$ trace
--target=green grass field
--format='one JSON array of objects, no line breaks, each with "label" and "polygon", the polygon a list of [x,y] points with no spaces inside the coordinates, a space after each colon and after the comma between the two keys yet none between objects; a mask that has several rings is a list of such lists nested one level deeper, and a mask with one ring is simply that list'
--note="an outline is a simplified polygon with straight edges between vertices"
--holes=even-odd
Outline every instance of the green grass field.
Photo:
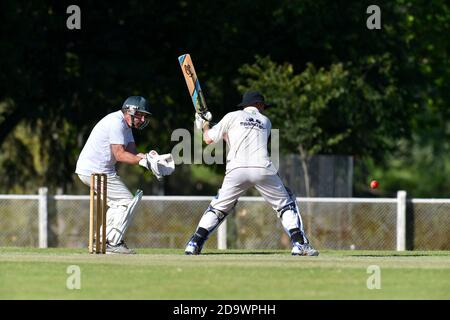
[{"label": "green grass field", "polygon": [[[427,299],[450,299],[450,251],[418,251],[401,253],[390,251],[322,251],[319,257],[291,257],[288,251],[258,250],[249,251],[239,250],[206,250],[202,256],[184,256],[182,250],[164,249],[138,249],[138,255],[88,255],[85,249],[0,248],[0,299],[240,299]],[[378,265],[381,271],[381,288],[368,290],[366,280],[372,275],[366,272],[369,265]],[[71,275],[66,272],[71,265],[79,266],[81,289],[68,289],[66,283]]]}]

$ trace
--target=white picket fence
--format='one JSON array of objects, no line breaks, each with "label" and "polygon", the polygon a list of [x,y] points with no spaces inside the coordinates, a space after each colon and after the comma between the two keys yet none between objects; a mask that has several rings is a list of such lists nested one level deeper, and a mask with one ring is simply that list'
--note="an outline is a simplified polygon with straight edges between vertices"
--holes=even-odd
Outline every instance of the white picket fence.
[{"label": "white picket fence", "polygon": [[[330,208],[341,206],[349,206],[361,204],[366,204],[370,205],[383,204],[396,207],[395,238],[395,247],[397,251],[402,251],[406,250],[407,236],[407,204],[427,204],[436,205],[440,210],[440,214],[450,215],[449,209],[450,199],[407,199],[407,195],[405,191],[399,191],[396,198],[297,198],[298,203],[302,206],[314,205],[331,206]],[[39,195],[0,195],[0,200],[33,200],[38,202],[38,247],[43,248],[48,247],[49,215],[49,200],[60,202],[68,201],[85,203],[89,201],[89,196],[69,195],[49,195],[46,188],[39,188]],[[205,205],[213,198],[208,196],[144,196],[141,202],[150,207],[155,206],[155,204],[163,205],[167,205],[171,203],[176,203],[179,208],[186,208],[190,206],[194,208],[196,212],[202,212],[206,207]],[[227,224],[223,223],[219,228],[217,232],[217,249],[227,249]],[[241,197],[240,202],[245,204],[243,206],[250,207],[264,202],[263,198],[259,197]],[[193,232],[195,226],[192,224],[191,231]],[[0,215],[2,214],[0,205]],[[367,215],[372,214],[367,211]],[[198,221],[199,215],[195,220]],[[432,211],[429,215],[433,215]]]}]

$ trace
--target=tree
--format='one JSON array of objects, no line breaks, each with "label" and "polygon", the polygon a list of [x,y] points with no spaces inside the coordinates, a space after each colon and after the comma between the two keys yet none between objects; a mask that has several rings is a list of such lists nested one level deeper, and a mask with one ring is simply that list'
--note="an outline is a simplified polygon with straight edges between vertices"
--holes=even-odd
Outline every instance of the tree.
[{"label": "tree", "polygon": [[[347,86],[349,81],[358,86],[358,77],[370,87],[353,89],[363,95],[355,98],[356,104],[366,94],[380,95],[383,102],[384,116],[409,118],[410,125],[388,121],[393,127],[384,129],[397,131],[399,124],[404,131],[400,136],[408,137],[409,127],[416,134],[412,144],[419,143],[423,148],[433,143],[433,150],[444,158],[448,153],[442,142],[450,138],[446,130],[450,117],[448,103],[450,96],[450,60],[448,56],[450,9],[446,0],[398,0],[377,2],[382,12],[382,30],[371,31],[366,28],[366,2],[316,0],[218,1],[174,1],[88,2],[81,4],[81,30],[71,31],[66,28],[66,9],[70,2],[61,1],[24,2],[4,0],[0,4],[0,129],[0,143],[10,156],[27,154],[32,160],[24,161],[3,156],[0,160],[0,177],[13,184],[17,180],[7,176],[14,171],[27,177],[33,193],[39,184],[70,190],[76,158],[94,124],[107,113],[117,110],[128,95],[144,95],[149,99],[154,116],[148,130],[137,134],[137,142],[142,149],[165,148],[159,152],[170,152],[170,132],[176,128],[192,129],[192,110],[176,57],[185,52],[192,53],[208,104],[217,119],[230,110],[240,98],[235,83],[240,65],[254,63],[254,55],[269,56],[280,65],[287,61],[297,73],[311,63],[315,70],[309,73],[330,72],[332,66],[342,65],[342,70],[349,74],[341,79]],[[333,152],[350,153],[361,143],[367,143],[365,136],[355,137],[349,134],[356,141],[350,151],[346,142],[333,145]],[[360,119],[353,119],[353,123],[364,123],[357,131],[379,130],[371,125],[379,123],[366,116],[367,124]],[[338,109],[328,108],[324,115],[340,124],[343,105]],[[381,143],[374,142],[371,150],[377,161],[384,158],[386,150],[375,150]],[[397,97],[399,106],[407,106],[404,112],[386,102],[395,102],[385,94]],[[330,100],[330,104],[350,95],[345,93]],[[319,123],[327,128],[333,128],[333,123],[324,125],[323,116]],[[354,106],[361,115],[363,106]],[[180,191],[171,186],[171,193]],[[23,136],[22,132],[28,132],[29,138]],[[8,184],[3,184],[4,190],[8,191]],[[183,175],[189,180],[193,175]],[[203,17],[197,20],[200,11]]]},{"label": "tree", "polygon": [[408,108],[402,104],[402,96],[391,73],[389,56],[373,57],[363,66],[354,66],[350,63],[333,64],[328,68],[316,68],[309,63],[302,72],[296,74],[292,65],[288,63],[278,65],[268,57],[262,58],[257,56],[255,64],[242,66],[240,70],[243,80],[239,81],[238,89],[242,92],[248,90],[259,90],[276,106],[267,110],[275,128],[279,128],[284,150],[297,150],[300,155],[305,176],[305,185],[309,196],[309,179],[308,162],[311,156],[319,153],[328,154],[348,154],[381,158],[380,150],[392,149],[397,138],[407,136],[409,132]]}]

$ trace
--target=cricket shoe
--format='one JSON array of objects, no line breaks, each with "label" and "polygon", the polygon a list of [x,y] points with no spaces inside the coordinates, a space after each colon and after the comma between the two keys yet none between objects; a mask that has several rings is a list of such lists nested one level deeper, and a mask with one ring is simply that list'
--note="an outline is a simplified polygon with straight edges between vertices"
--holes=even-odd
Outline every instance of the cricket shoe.
[{"label": "cricket shoe", "polygon": [[191,241],[190,240],[185,249],[185,254],[188,255],[198,255],[200,254],[202,249],[196,242]]},{"label": "cricket shoe", "polygon": [[122,241],[115,245],[113,245],[108,242],[107,241],[106,248],[106,254],[136,254],[136,252],[132,249],[128,248],[124,241]]},{"label": "cricket shoe", "polygon": [[292,249],[291,254],[291,255],[300,256],[318,256],[319,254],[320,253],[309,244],[310,243],[300,244],[299,242],[295,242]]}]

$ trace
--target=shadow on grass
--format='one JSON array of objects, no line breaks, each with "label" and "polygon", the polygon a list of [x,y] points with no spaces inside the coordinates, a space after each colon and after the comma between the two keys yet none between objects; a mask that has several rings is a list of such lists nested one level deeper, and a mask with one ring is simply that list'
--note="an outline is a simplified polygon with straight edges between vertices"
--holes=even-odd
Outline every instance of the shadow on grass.
[{"label": "shadow on grass", "polygon": [[346,256],[359,257],[417,257],[432,256],[436,256],[438,255],[428,254],[377,254],[357,254],[351,255],[352,254]]},{"label": "shadow on grass", "polygon": [[228,252],[209,252],[203,253],[202,251],[201,255],[273,255],[289,253],[287,251],[285,252],[263,252],[235,251],[232,251]]}]

